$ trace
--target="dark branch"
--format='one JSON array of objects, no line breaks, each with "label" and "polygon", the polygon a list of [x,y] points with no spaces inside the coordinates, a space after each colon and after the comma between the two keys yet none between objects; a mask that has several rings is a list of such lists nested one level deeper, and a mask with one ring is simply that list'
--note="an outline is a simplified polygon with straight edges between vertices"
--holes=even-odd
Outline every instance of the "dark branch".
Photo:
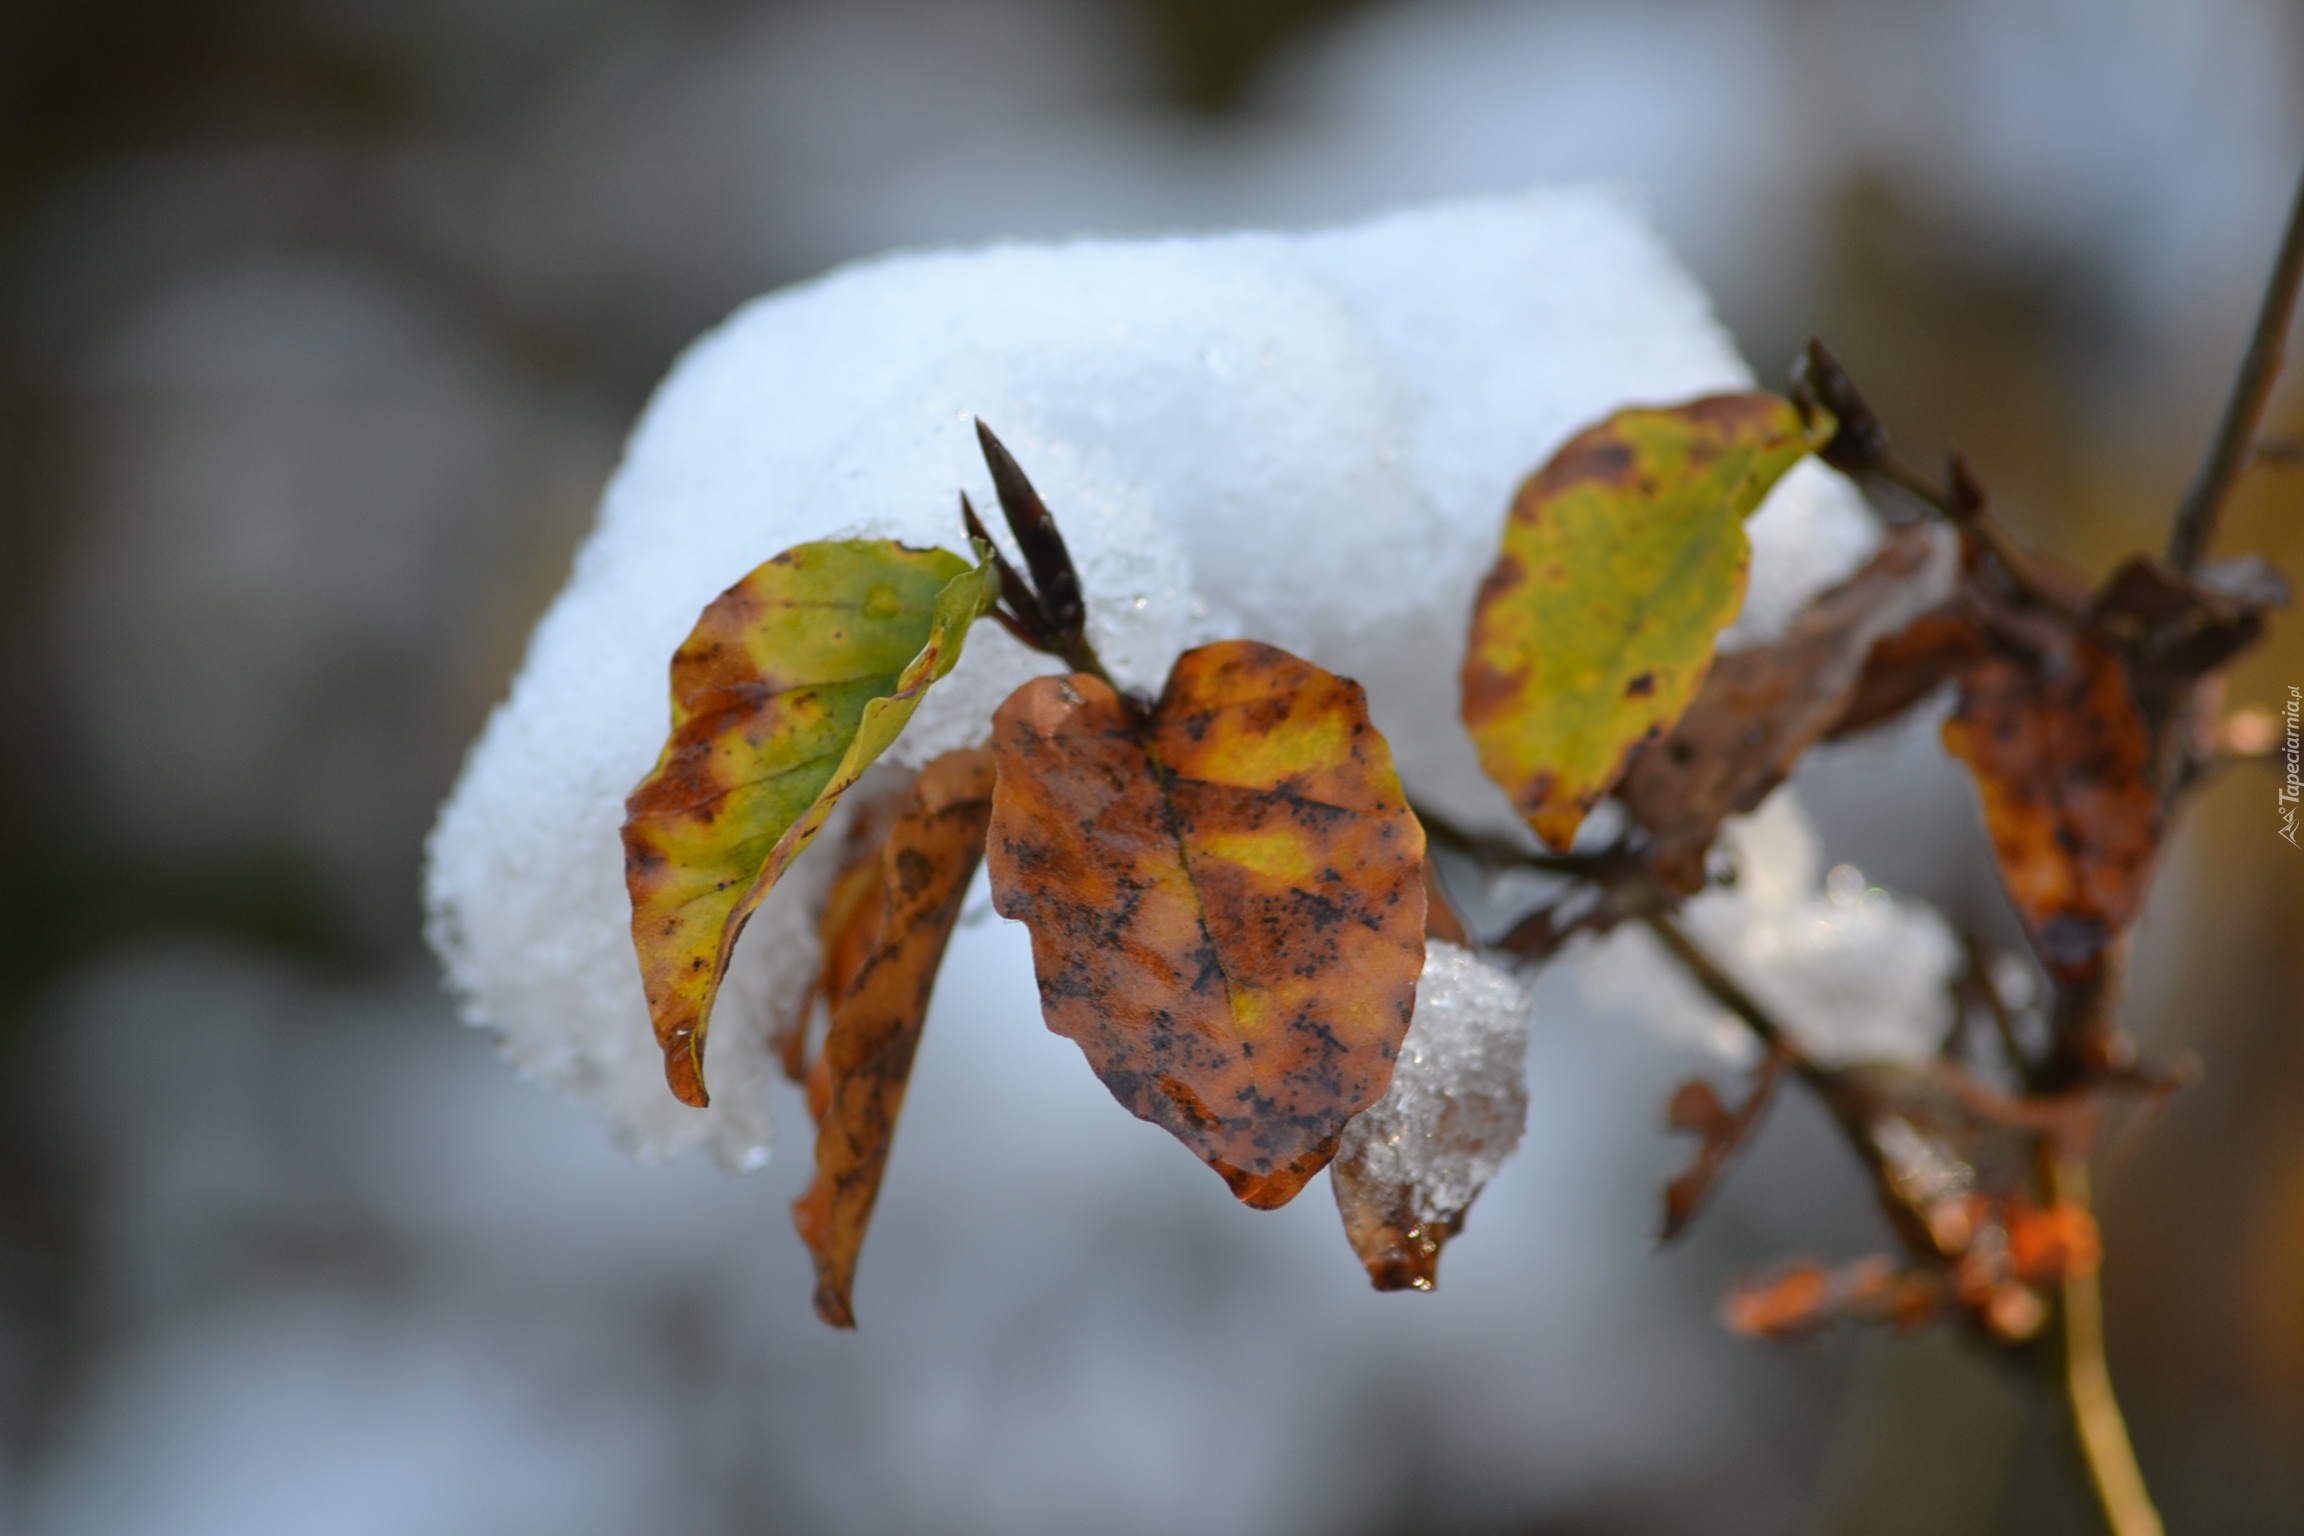
[{"label": "dark branch", "polygon": [[2197,568],[2211,545],[2221,511],[2248,460],[2257,427],[2279,372],[2304,270],[2304,177],[2300,177],[2296,196],[2248,346],[2211,444],[2177,513],[2168,548],[2167,563],[2187,574]]}]

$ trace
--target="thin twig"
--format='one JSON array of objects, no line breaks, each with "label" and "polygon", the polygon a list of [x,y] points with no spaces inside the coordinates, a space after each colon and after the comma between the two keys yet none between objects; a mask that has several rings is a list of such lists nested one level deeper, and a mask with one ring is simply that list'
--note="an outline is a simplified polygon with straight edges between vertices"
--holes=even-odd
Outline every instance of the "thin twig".
[{"label": "thin twig", "polygon": [[2077,611],[2038,568],[2022,546],[1987,510],[1982,486],[1957,453],[1951,455],[1951,479],[1941,485],[1892,456],[1884,456],[1871,471],[1935,510],[1950,522],[1974,535],[2020,591],[2044,608],[2076,618]]},{"label": "thin twig", "polygon": [[1693,941],[1673,916],[1659,909],[1644,915],[1647,924],[1709,996],[1744,1022],[1770,1051],[1780,1053],[1796,1067],[1806,1066],[1806,1059],[1781,1025],[1704,951]]},{"label": "thin twig", "polygon": [[[2112,1387],[2104,1344],[2102,1305],[2098,1271],[2093,1267],[2085,1273],[2068,1273],[2062,1284],[2062,1310],[2067,1398],[2082,1459],[2111,1536],[2163,1536],[2164,1528],[2136,1461],[2128,1431]],[[2086,1165],[2077,1159],[2053,1157],[2048,1164],[2052,1198],[2058,1203],[2091,1208]]]},{"label": "thin twig", "polygon": [[2012,1014],[1991,975],[1988,954],[1981,940],[1975,934],[1967,933],[1962,935],[1970,972],[1986,1005],[2003,1048],[2020,1081],[2029,1084],[2030,1062],[2018,1039]]},{"label": "thin twig", "polygon": [[1898,1194],[1890,1168],[1873,1135],[1874,1099],[1860,1084],[1806,1056],[1782,1025],[1713,960],[1660,905],[1641,913],[1644,921],[1708,995],[1743,1021],[1770,1052],[1780,1058],[1818,1098],[1873,1181],[1882,1212],[1913,1254],[1934,1254],[1933,1237],[1917,1212]]},{"label": "thin twig", "polygon": [[2304,177],[2300,177],[2296,196],[2248,346],[2212,442],[2177,513],[2168,546],[2167,562],[2187,574],[2198,567],[2212,542],[2220,513],[2248,460],[2257,427],[2282,364],[2286,337],[2295,309],[2300,281],[2304,281]]},{"label": "thin twig", "polygon": [[1600,855],[1554,854],[1530,851],[1501,838],[1475,833],[1460,827],[1425,806],[1411,804],[1412,810],[1424,827],[1429,840],[1453,848],[1491,867],[1524,867],[1548,873],[1589,878],[1599,871],[1603,861]]}]

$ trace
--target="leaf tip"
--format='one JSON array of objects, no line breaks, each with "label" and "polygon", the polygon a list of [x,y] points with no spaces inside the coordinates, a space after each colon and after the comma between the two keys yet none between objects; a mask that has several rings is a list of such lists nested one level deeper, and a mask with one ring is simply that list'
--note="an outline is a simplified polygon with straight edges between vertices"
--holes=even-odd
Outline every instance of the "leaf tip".
[{"label": "leaf tip", "polygon": [[1540,806],[1525,812],[1527,822],[1540,839],[1554,852],[1566,853],[1570,850],[1576,835],[1587,816],[1584,808],[1573,805],[1563,806]]},{"label": "leaf tip", "polygon": [[814,1294],[813,1307],[818,1317],[827,1325],[837,1329],[855,1332],[857,1325],[849,1300],[827,1284],[820,1284]]},{"label": "leaf tip", "polygon": [[701,1036],[692,1033],[674,1039],[665,1046],[666,1077],[671,1092],[683,1104],[700,1109],[709,1107],[710,1100],[703,1081]]}]

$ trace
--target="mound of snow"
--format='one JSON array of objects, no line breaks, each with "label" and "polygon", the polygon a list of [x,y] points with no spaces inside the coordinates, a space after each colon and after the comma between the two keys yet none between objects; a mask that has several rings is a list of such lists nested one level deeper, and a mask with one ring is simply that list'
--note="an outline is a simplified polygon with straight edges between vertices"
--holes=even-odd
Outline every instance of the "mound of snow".
[{"label": "mound of snow", "polygon": [[[970,423],[981,415],[1014,451],[1058,517],[1084,576],[1095,644],[1122,683],[1156,690],[1175,654],[1216,637],[1259,637],[1361,680],[1413,795],[1463,823],[1510,836],[1520,829],[1458,724],[1456,680],[1470,605],[1516,484],[1572,432],[1617,407],[1746,386],[1751,378],[1695,287],[1621,196],[1575,190],[1437,206],[1332,231],[983,249],[879,258],[752,302],[683,356],[641,420],[568,585],[539,626],[520,674],[473,750],[429,845],[428,930],[471,1021],[494,1028],[517,1063],[603,1112],[637,1151],[660,1156],[703,1141],[729,1166],[757,1166],[768,1149],[766,1020],[805,1003],[817,956],[809,906],[832,861],[806,857],[753,919],[714,1018],[709,1111],[682,1108],[664,1089],[630,942],[618,833],[624,797],[652,766],[668,728],[667,662],[708,600],[779,550],[815,538],[875,535],[963,550],[956,493],[993,503]],[[1753,590],[1731,641],[1760,639],[1866,555],[1876,534],[1851,489],[1813,465],[1789,476],[1754,521]],[[1047,662],[983,624],[892,755],[905,766],[982,738],[993,706]]]}]

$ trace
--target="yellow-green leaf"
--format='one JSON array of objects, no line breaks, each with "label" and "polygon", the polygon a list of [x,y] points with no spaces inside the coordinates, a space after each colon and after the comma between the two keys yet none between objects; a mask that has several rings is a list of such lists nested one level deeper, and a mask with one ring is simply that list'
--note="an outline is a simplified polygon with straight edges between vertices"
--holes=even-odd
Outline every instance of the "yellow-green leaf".
[{"label": "yellow-green leaf", "polygon": [[897,738],[926,689],[957,663],[967,628],[997,593],[997,574],[946,551],[861,540],[804,544],[774,557],[712,602],[672,661],[672,733],[653,773],[629,796],[623,835],[634,938],[650,1012],[673,1092],[686,1103],[704,1105],[702,1054],[712,1003],[741,928],[782,873],[815,837],[841,796]]},{"label": "yellow-green leaf", "polygon": [[1512,506],[1499,555],[1477,598],[1462,679],[1462,713],[1488,772],[1546,843],[1565,849],[1583,818],[1620,776],[1630,751],[1670,728],[1703,680],[1717,636],[1742,605],[1750,553],[1743,523],[1781,476],[1831,435],[1829,419],[1804,420],[1791,403],[1769,393],[1713,396],[1670,409],[1628,409],[1579,434],[1521,487]]}]

